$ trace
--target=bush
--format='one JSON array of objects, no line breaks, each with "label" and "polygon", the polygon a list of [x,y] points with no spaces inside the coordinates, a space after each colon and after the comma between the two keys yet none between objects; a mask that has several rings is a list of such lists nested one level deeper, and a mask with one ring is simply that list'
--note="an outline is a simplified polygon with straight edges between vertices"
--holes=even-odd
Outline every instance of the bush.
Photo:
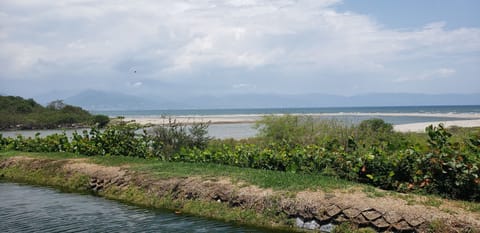
[{"label": "bush", "polygon": [[110,118],[108,116],[104,115],[94,115],[92,120],[94,125],[95,125],[100,128],[104,128],[110,121]]},{"label": "bush", "polygon": [[431,125],[425,129],[429,137],[430,152],[423,156],[419,165],[419,169],[421,172],[422,183],[429,192],[436,193],[455,198],[466,199],[471,198],[476,200],[480,199],[480,171],[479,167],[480,163],[478,156],[472,157],[467,154],[457,150],[453,147],[449,140],[452,135],[440,124],[437,128]]},{"label": "bush", "polygon": [[315,119],[310,116],[297,116],[291,115],[277,116],[271,115],[264,117],[256,123],[255,127],[259,130],[258,136],[268,143],[281,143],[293,146],[298,145],[320,144],[325,145],[329,144],[333,147],[338,146],[347,147],[349,139],[353,133],[353,127],[342,122],[335,120]]},{"label": "bush", "polygon": [[393,131],[393,125],[384,121],[383,119],[373,118],[362,121],[355,129],[355,134],[354,138],[358,146],[362,148],[367,150],[374,149],[379,149],[388,152],[392,152],[407,148],[410,142],[406,134],[399,133]]},{"label": "bush", "polygon": [[208,131],[209,123],[195,123],[190,126],[176,122],[176,120],[169,119],[168,123],[164,125],[155,126],[152,131],[153,133],[152,139],[154,143],[152,145],[155,156],[160,157],[168,161],[172,155],[179,152],[183,148],[193,148],[204,149],[208,144],[211,138],[208,135]]},{"label": "bush", "polygon": [[386,123],[383,119],[375,118],[371,118],[373,119],[368,119],[363,121],[359,124],[358,129],[363,132],[374,133],[372,132],[383,133],[391,133],[393,132],[393,128],[392,124],[388,123]]},{"label": "bush", "polygon": [[308,131],[308,125],[311,125],[310,130],[313,126],[313,121],[309,118],[302,118],[298,116],[286,115],[281,117],[270,115],[272,116],[265,116],[259,121],[257,123],[255,127],[258,129],[258,135],[263,138],[267,140],[267,142],[278,142],[288,144],[303,144],[306,139],[310,136],[310,140],[312,136],[311,131]]},{"label": "bush", "polygon": [[144,130],[142,135],[136,132],[142,128],[138,125],[124,122],[120,122],[119,124],[109,126],[105,130],[101,131],[97,128],[92,128],[88,133],[85,129],[82,134],[74,133],[71,142],[71,152],[81,154],[92,156],[98,155],[105,156],[122,156],[143,157],[147,157],[151,155],[150,147],[151,141]]}]

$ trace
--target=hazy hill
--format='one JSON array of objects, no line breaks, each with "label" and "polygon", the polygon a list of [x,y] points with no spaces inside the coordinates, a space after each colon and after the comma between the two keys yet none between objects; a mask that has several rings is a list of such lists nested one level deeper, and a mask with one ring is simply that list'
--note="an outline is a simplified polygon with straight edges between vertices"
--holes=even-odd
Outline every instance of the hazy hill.
[{"label": "hazy hill", "polygon": [[88,90],[65,99],[65,103],[76,105],[91,110],[129,110],[152,109],[189,109],[222,108],[267,108],[310,107],[347,107],[370,106],[413,106],[436,105],[480,105],[480,94],[442,94],[434,95],[430,94],[388,93],[381,93],[350,96],[345,96],[321,94],[306,94],[294,95],[272,94],[243,94],[219,96],[207,95],[190,97],[176,98],[174,102],[167,99],[173,97],[141,97],[126,94]]},{"label": "hazy hill", "polygon": [[168,108],[173,107],[163,101],[154,99],[149,99],[136,96],[119,93],[97,91],[95,90],[87,90],[73,96],[65,98],[65,103],[76,105],[84,108],[90,110],[120,110],[133,109],[131,110],[140,109],[151,109]]},{"label": "hazy hill", "polygon": [[480,105],[480,93],[476,94],[422,94],[400,93],[385,93],[381,94],[376,94],[360,95],[349,97],[349,99],[354,105],[373,106],[415,106],[417,105],[422,106],[429,105]]}]

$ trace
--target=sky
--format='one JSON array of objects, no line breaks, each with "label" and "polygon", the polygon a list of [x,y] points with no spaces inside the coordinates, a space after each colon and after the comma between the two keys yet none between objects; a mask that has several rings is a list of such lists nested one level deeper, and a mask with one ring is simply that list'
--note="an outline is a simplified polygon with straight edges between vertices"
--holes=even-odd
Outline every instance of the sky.
[{"label": "sky", "polygon": [[51,93],[63,96],[90,89],[134,95],[168,97],[204,95],[226,95],[251,93],[294,94],[321,93],[347,96],[368,93],[426,93],[430,94],[453,93],[480,93],[480,0],[408,0],[396,1],[374,0],[178,0],[105,0],[101,1],[87,0],[40,1],[36,0],[1,0],[0,5],[0,93],[30,97]]}]

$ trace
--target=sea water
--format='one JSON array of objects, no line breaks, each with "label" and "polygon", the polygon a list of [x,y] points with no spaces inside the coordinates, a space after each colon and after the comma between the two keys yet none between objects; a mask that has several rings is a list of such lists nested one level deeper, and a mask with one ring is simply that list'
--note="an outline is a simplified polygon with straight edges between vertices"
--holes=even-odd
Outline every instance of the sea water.
[{"label": "sea water", "polygon": [[359,113],[446,113],[480,113],[480,105],[467,105],[465,106],[398,106],[376,107],[334,107],[312,108],[250,108],[228,109],[177,109],[155,110],[135,110],[113,111],[93,111],[93,113],[99,114],[103,114],[114,117],[117,116],[175,116],[202,115],[206,116],[219,115],[254,115],[277,114],[299,114],[332,113],[348,113],[352,114]]}]

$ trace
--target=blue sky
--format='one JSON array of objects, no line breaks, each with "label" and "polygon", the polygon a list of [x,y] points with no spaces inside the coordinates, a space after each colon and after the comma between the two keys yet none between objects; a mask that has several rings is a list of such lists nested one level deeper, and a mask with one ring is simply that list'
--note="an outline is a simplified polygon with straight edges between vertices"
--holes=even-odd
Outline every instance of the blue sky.
[{"label": "blue sky", "polygon": [[433,22],[446,22],[445,27],[451,29],[462,27],[480,27],[480,1],[470,0],[403,0],[399,1],[389,0],[346,0],[334,7],[340,11],[352,11],[361,14],[367,15],[378,22],[386,26],[394,28],[415,28]]},{"label": "blue sky", "polygon": [[0,8],[0,93],[32,97],[48,93],[58,93],[58,98],[88,89],[118,92],[142,96],[155,96],[173,98],[180,96],[241,94],[250,93],[276,93],[295,94],[318,93],[349,95],[368,93],[480,93],[480,13],[480,1],[472,0],[372,1],[352,0],[252,0],[158,1],[150,0],[128,1],[124,0],[86,1],[77,0],[55,1],[1,0]]}]

